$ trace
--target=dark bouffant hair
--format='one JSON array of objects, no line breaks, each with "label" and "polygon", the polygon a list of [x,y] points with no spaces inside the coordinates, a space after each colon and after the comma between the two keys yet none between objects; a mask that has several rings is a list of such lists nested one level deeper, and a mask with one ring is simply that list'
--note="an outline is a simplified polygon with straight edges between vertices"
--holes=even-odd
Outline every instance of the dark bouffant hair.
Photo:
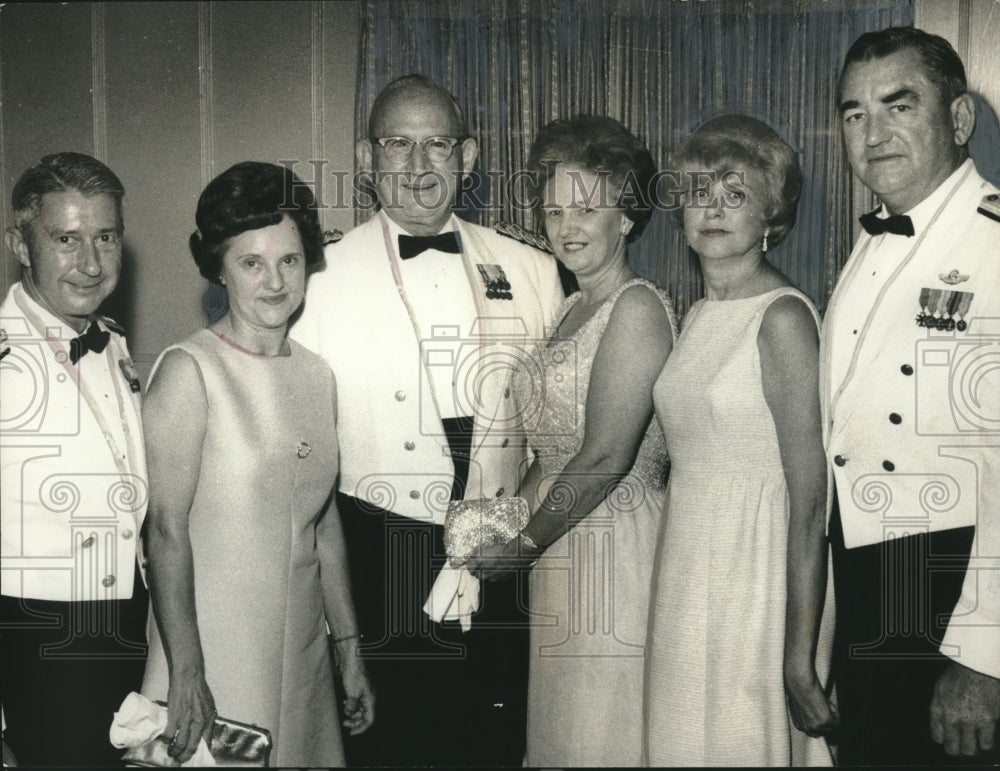
[{"label": "dark bouffant hair", "polygon": [[629,243],[638,238],[651,218],[650,186],[657,169],[651,155],[642,142],[617,121],[605,116],[579,115],[571,118],[552,121],[540,130],[533,143],[529,153],[528,168],[532,175],[532,198],[536,213],[540,213],[543,202],[543,194],[549,179],[559,164],[577,166],[596,174],[605,173],[614,187],[616,197],[613,205],[621,209],[633,225],[627,237]]},{"label": "dark bouffant hair", "polygon": [[[686,196],[690,194],[689,178],[685,172],[699,163],[708,169],[721,174],[752,171],[761,180],[755,184],[749,179],[750,186],[765,196],[765,221],[769,229],[768,242],[775,247],[795,225],[797,205],[802,188],[803,178],[797,154],[775,131],[762,122],[745,115],[732,114],[715,118],[707,122],[686,137],[671,154],[670,168],[679,174],[680,188],[672,192]],[[674,208],[672,213],[679,224],[683,225],[684,206]]]},{"label": "dark bouffant hair", "polygon": [[842,100],[842,90],[846,73],[851,64],[880,59],[911,48],[918,54],[928,78],[938,89],[943,105],[948,108],[955,99],[967,92],[966,74],[962,61],[950,43],[942,37],[911,27],[890,27],[882,30],[863,34],[851,46],[846,55],[837,86],[838,105]]},{"label": "dark bouffant hair", "polygon": [[268,163],[247,161],[232,166],[209,183],[199,197],[196,215],[197,230],[189,238],[189,247],[202,276],[219,285],[223,257],[228,239],[245,232],[278,224],[286,215],[296,224],[301,238],[307,268],[317,265],[323,258],[322,234],[315,200],[311,190],[288,168]]}]

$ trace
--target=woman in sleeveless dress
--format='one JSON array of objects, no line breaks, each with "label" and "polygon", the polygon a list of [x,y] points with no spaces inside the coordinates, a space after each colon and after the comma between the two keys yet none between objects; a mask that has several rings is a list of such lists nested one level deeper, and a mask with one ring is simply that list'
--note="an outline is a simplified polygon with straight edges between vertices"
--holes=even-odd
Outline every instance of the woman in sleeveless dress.
[{"label": "woman in sleeveless dress", "polygon": [[[661,512],[667,467],[663,438],[653,418],[652,386],[672,347],[676,327],[671,302],[663,292],[636,274],[627,262],[627,243],[638,237],[652,213],[645,192],[655,169],[649,151],[620,124],[606,117],[580,116],[544,126],[531,149],[529,167],[538,175],[536,197],[546,233],[558,259],[575,274],[580,290],[563,301],[554,333],[514,383],[535,459],[520,487],[533,514],[518,538],[469,565],[491,578],[504,574],[505,560],[536,562],[529,578],[531,635],[526,763],[530,766],[595,766],[638,765],[641,759],[642,687],[649,590],[656,527]],[[627,189],[643,191],[630,199],[622,192]]]},{"label": "woman in sleeveless dress", "polygon": [[717,117],[686,138],[670,163],[690,185],[680,217],[688,244],[699,256],[707,293],[686,315],[681,336],[654,388],[655,409],[673,462],[653,582],[646,701],[648,763],[655,766],[831,765],[832,758],[823,736],[835,727],[837,718],[822,688],[829,664],[831,629],[820,621],[832,595],[827,584],[828,547],[825,538],[826,477],[818,396],[818,317],[812,303],[764,258],[768,247],[776,245],[793,225],[802,178],[795,152],[766,125],[742,115]]},{"label": "woman in sleeveless dress", "polygon": [[354,733],[365,730],[373,719],[373,698],[357,648],[358,639],[339,518],[330,495],[338,469],[334,377],[324,361],[286,337],[288,320],[303,301],[307,267],[322,260],[321,233],[311,191],[287,170],[270,164],[248,162],[235,165],[210,183],[200,197],[190,248],[203,276],[228,290],[229,310],[220,320],[163,353],[156,365],[143,411],[151,492],[147,547],[154,616],[143,693],[169,702],[165,735],[172,757],[189,760],[201,738],[210,739],[214,714],[269,729],[274,743],[269,763],[281,766],[344,765],[327,627],[334,640],[345,692],[345,724]]}]

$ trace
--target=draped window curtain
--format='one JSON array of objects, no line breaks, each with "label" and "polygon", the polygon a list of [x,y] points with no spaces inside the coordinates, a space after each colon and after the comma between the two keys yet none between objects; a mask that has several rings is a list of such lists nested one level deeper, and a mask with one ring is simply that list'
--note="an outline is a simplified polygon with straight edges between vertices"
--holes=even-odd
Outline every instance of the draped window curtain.
[{"label": "draped window curtain", "polygon": [[[553,119],[581,113],[609,115],[621,122],[646,143],[660,169],[667,169],[669,151],[683,136],[711,117],[739,111],[767,122],[799,153],[805,179],[796,226],[781,245],[768,253],[769,259],[822,308],[857,234],[856,217],[873,206],[873,197],[851,176],[842,148],[835,104],[836,78],[846,49],[862,32],[913,24],[914,10],[910,0],[552,0],[364,0],[356,112],[356,137],[365,138],[368,113],[379,90],[395,77],[417,71],[444,85],[464,108],[470,132],[479,139],[479,161],[462,216],[489,227],[504,220],[534,229],[534,220],[511,181],[525,165],[530,144],[538,129]],[[641,238],[630,247],[630,259],[637,272],[666,288],[683,314],[703,293],[697,262],[667,211],[658,210]],[[360,222],[373,214],[362,210],[356,215]]]}]

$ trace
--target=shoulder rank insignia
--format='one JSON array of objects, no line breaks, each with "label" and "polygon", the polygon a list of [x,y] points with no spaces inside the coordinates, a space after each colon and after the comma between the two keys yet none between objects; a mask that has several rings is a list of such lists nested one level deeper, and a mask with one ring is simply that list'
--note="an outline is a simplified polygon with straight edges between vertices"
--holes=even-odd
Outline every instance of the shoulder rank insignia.
[{"label": "shoulder rank insignia", "polygon": [[118,364],[124,378],[128,384],[131,392],[138,393],[141,391],[141,387],[138,374],[131,359],[127,357],[119,359]]},{"label": "shoulder rank insignia", "polygon": [[953,285],[969,280],[969,275],[960,273],[956,268],[945,274],[939,274],[939,279],[949,285]]},{"label": "shoulder rank insignia", "polygon": [[124,327],[114,320],[108,317],[100,316],[100,321],[110,330],[121,336],[125,337],[125,331]]},{"label": "shoulder rank insignia", "polygon": [[533,232],[514,223],[508,222],[499,222],[494,225],[494,230],[501,235],[509,237],[543,251],[550,253],[555,253],[546,236],[542,234]]},{"label": "shoulder rank insignia", "polygon": [[995,193],[984,196],[979,205],[977,211],[982,214],[996,221],[1000,222],[1000,194]]},{"label": "shoulder rank insignia", "polygon": [[324,247],[337,242],[344,237],[344,233],[338,229],[333,229],[331,230],[324,230],[322,233],[322,243]]}]

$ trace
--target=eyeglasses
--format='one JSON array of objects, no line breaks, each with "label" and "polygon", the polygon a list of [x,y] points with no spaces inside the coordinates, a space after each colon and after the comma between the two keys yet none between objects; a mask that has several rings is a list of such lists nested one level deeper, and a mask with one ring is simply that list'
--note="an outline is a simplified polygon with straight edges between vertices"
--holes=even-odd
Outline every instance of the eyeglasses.
[{"label": "eyeglasses", "polygon": [[459,138],[443,136],[436,136],[430,137],[418,143],[411,139],[401,136],[376,138],[376,142],[381,146],[388,161],[394,164],[404,164],[411,158],[415,146],[419,144],[430,162],[435,163],[442,163],[450,159],[454,151],[455,146],[462,140]]}]

